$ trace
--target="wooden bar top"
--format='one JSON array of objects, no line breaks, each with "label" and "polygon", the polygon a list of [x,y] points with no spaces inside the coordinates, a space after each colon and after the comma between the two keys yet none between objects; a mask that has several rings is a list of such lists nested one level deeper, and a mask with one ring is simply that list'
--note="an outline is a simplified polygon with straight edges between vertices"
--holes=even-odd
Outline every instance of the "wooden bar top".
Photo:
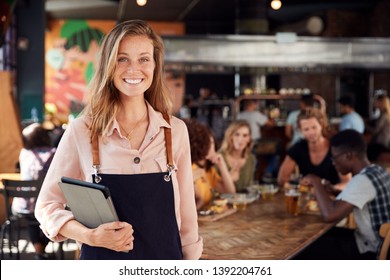
[{"label": "wooden bar top", "polygon": [[300,214],[297,216],[290,215],[286,213],[284,198],[284,194],[278,192],[272,201],[259,200],[247,206],[246,210],[236,212],[234,214],[214,222],[199,222],[199,231],[204,240],[204,247],[202,259],[232,260],[236,259],[240,260],[247,259],[260,259],[279,260],[291,258],[322,235],[332,227],[336,223],[325,223],[319,213],[315,214]]}]

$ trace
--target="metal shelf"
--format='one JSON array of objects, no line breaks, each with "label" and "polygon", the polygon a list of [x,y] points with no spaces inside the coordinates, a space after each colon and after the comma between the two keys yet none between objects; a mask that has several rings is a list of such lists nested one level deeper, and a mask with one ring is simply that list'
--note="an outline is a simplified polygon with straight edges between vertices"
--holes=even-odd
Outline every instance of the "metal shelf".
[{"label": "metal shelf", "polygon": [[[233,115],[235,120],[237,115],[240,111],[240,106],[242,101],[247,100],[295,100],[299,101],[301,99],[301,95],[275,95],[252,94],[248,95],[242,95],[238,97],[235,99]],[[320,107],[321,111],[326,112],[326,103],[324,99],[319,95],[314,94],[316,95],[313,95],[315,101],[319,104],[319,109]]]}]

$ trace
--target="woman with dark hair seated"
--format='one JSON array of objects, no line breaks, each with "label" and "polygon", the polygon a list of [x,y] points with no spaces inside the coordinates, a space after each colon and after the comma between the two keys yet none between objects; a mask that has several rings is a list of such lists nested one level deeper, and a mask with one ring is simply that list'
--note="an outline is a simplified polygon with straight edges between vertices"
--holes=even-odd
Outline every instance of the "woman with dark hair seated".
[{"label": "woman with dark hair seated", "polygon": [[[216,153],[215,139],[212,133],[208,127],[194,120],[185,120],[188,129],[191,151],[191,155],[195,195],[197,209],[200,210],[212,200],[214,192],[223,193],[235,193],[235,186],[225,163],[221,155]],[[218,168],[219,172],[217,172],[216,167]]]}]

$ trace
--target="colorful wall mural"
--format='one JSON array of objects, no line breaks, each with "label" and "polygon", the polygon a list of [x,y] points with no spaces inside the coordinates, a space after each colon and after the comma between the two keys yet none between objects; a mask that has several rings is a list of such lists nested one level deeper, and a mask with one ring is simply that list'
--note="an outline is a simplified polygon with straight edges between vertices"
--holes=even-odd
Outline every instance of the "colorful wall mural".
[{"label": "colorful wall mural", "polygon": [[55,113],[67,115],[72,114],[76,114],[82,109],[87,93],[87,85],[93,74],[95,61],[101,40],[107,32],[113,28],[115,21],[72,20],[58,20],[54,21],[50,21],[49,29],[46,33],[45,48],[45,109]]},{"label": "colorful wall mural", "polygon": [[[101,40],[115,25],[116,21],[88,20],[50,20],[48,26],[48,31],[46,31],[45,44],[45,109],[47,113],[54,114],[65,122],[70,114],[75,116],[83,109],[88,91],[87,85],[92,77]],[[153,29],[161,35],[184,35],[184,25],[180,23],[155,23],[150,23]],[[181,105],[181,101],[184,94],[184,83],[182,79],[178,82],[176,79],[172,80],[172,75],[167,75],[167,83],[172,92],[176,111]]]}]

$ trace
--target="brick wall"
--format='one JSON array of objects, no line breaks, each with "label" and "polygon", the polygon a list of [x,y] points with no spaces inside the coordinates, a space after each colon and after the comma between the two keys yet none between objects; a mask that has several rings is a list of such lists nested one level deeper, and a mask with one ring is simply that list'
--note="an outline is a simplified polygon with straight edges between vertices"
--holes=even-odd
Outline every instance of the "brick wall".
[{"label": "brick wall", "polygon": [[326,37],[390,37],[390,0],[382,0],[376,2],[378,3],[369,10],[354,11],[350,10],[329,10],[325,12],[325,17],[326,27],[322,35]]},{"label": "brick wall", "polygon": [[390,0],[383,0],[378,2],[378,3],[374,9],[371,14],[371,16],[367,21],[369,28],[368,32],[368,36],[377,37],[390,37]]},{"label": "brick wall", "polygon": [[336,76],[332,74],[325,73],[311,74],[293,73],[291,74],[285,74],[281,76],[280,85],[281,88],[309,88],[312,92],[321,96],[324,98],[327,104],[327,111],[330,113],[335,102],[336,90]]}]

